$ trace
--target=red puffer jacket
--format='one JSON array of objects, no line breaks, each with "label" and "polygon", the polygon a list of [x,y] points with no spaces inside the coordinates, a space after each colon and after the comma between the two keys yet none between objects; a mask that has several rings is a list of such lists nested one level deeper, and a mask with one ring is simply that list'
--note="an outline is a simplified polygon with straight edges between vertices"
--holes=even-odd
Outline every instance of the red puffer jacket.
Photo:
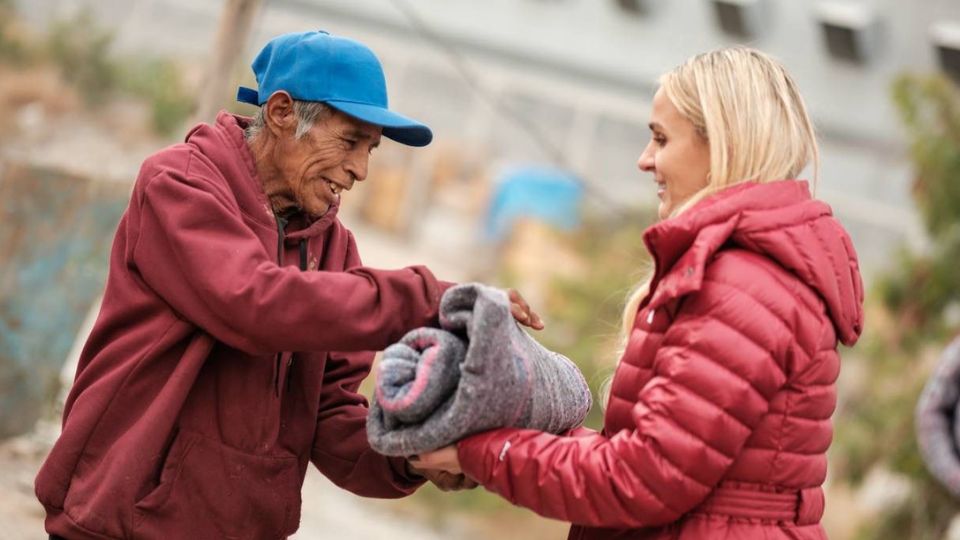
[{"label": "red puffer jacket", "polygon": [[684,214],[651,227],[643,236],[656,264],[649,295],[642,302],[625,351],[614,376],[602,434],[580,429],[575,436],[561,437],[528,430],[504,429],[483,433],[460,442],[458,454],[465,472],[489,489],[544,516],[573,522],[570,538],[702,539],[706,538],[825,539],[821,524],[827,449],[833,436],[830,418],[836,403],[835,381],[839,371],[838,340],[851,346],[861,333],[863,292],[856,256],[849,238],[827,205],[811,198],[805,181],[780,181],[765,184],[743,183],[712,196]]}]

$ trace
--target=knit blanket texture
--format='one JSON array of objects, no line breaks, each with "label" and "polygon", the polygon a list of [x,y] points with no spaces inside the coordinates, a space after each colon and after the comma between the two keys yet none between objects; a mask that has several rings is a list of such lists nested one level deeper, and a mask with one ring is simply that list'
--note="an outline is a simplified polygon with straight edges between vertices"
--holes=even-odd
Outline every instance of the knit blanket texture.
[{"label": "knit blanket texture", "polygon": [[369,412],[367,430],[370,446],[382,454],[392,456],[411,456],[451,444],[471,434],[499,427],[517,427],[559,433],[580,425],[588,412],[593,399],[581,371],[566,357],[546,349],[519,327],[510,311],[510,303],[504,291],[479,284],[464,284],[448,289],[442,297],[440,307],[440,328],[419,328],[408,333],[397,343],[386,349],[378,366],[375,392]]}]

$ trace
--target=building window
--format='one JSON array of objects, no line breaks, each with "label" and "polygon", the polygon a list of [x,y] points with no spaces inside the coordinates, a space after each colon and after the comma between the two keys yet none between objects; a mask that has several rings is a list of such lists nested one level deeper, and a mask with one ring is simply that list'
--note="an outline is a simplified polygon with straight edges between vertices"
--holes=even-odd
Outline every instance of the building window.
[{"label": "building window", "polygon": [[936,50],[939,64],[944,73],[960,85],[960,22],[942,22],[937,24],[933,27],[931,32],[934,46]]},{"label": "building window", "polygon": [[857,40],[856,31],[851,27],[833,24],[828,22],[823,22],[822,26],[828,49],[831,55],[836,58],[853,62],[861,62],[865,60],[865,53]]},{"label": "building window", "polygon": [[650,0],[616,0],[617,4],[622,10],[635,15],[646,15],[650,13],[651,9],[649,3]]},{"label": "building window", "polygon": [[762,26],[761,0],[712,0],[717,21],[722,31],[731,36],[743,39],[751,39],[757,37]]},{"label": "building window", "polygon": [[874,12],[862,4],[843,2],[820,2],[817,7],[817,13],[826,47],[830,56],[838,60],[856,64],[866,64],[874,54],[877,43],[878,33],[878,21]]}]

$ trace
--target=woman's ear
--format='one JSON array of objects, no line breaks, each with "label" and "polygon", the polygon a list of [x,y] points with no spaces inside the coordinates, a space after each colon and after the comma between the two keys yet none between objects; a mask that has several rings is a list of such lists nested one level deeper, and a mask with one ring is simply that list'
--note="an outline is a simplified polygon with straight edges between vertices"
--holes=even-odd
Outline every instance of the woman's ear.
[{"label": "woman's ear", "polygon": [[272,94],[264,105],[264,123],[268,130],[276,137],[286,133],[291,134],[295,132],[297,127],[297,121],[294,109],[294,101],[290,94],[280,89]]}]

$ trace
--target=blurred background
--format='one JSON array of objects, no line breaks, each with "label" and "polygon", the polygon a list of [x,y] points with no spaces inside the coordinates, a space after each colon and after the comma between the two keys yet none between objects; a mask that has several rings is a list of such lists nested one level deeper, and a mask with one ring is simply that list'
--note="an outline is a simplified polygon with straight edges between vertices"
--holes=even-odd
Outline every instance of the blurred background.
[{"label": "blurred background", "polygon": [[[112,236],[143,158],[181,139],[194,122],[211,121],[219,108],[250,115],[254,108],[232,101],[238,83],[256,87],[248,64],[270,36],[317,28],[361,40],[377,53],[385,66],[392,107],[433,127],[436,141],[424,150],[384,144],[372,158],[369,181],[344,196],[340,217],[355,233],[366,264],[379,268],[426,264],[445,280],[477,280],[519,288],[549,325],[537,338],[578,362],[595,390],[613,371],[622,301],[648,264],[640,235],[655,217],[655,184],[635,164],[648,139],[647,118],[658,75],[699,52],[723,45],[750,44],[778,57],[795,76],[818,128],[823,155],[816,195],[830,203],[854,239],[868,288],[867,332],[856,348],[844,351],[824,523],[832,539],[960,538],[960,505],[927,474],[916,448],[912,410],[941,350],[960,328],[960,6],[957,0],[484,0],[0,0],[0,521],[5,539],[44,539],[41,508],[31,492],[34,474],[58,433],[60,405],[73,376],[73,365],[97,311]],[[337,490],[312,469],[305,484],[301,539],[564,538],[567,527],[507,504],[482,490],[448,495],[427,487],[405,501],[368,501]],[[599,427],[600,407],[595,406],[588,423]]]}]

